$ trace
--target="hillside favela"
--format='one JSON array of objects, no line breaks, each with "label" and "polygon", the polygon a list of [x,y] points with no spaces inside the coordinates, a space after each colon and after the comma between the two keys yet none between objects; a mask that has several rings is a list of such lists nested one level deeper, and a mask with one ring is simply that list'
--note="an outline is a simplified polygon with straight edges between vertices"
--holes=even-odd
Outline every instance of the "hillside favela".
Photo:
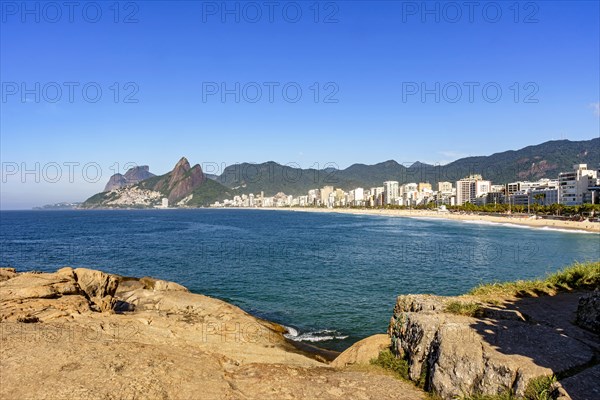
[{"label": "hillside favela", "polygon": [[600,400],[600,3],[587,1],[516,2],[386,1],[330,1],[296,2],[205,1],[1,2],[0,174],[0,399],[322,400],[346,399],[469,400]]}]

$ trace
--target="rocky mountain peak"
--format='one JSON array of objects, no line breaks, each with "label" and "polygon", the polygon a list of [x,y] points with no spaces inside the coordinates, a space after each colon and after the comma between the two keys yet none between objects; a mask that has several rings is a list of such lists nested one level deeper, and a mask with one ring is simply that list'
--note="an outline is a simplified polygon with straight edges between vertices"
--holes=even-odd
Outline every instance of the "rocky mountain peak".
[{"label": "rocky mountain peak", "polygon": [[174,168],[173,171],[181,170],[186,171],[190,170],[190,164],[186,157],[182,157],[177,163]]},{"label": "rocky mountain peak", "polygon": [[140,181],[148,178],[154,176],[154,174],[150,173],[149,170],[149,166],[145,165],[141,166],[138,166],[131,168],[125,173],[124,177],[129,180],[136,180]]},{"label": "rocky mountain peak", "polygon": [[129,169],[124,175],[119,173],[114,174],[109,180],[105,187],[104,191],[106,192],[121,188],[127,186],[134,185],[144,180],[156,176],[149,172],[149,166],[145,165],[143,166],[137,166]]},{"label": "rocky mountain peak", "polygon": [[201,167],[197,163],[192,169],[188,160],[184,157],[182,157],[175,166],[172,171],[157,183],[154,189],[168,193],[168,199],[171,204],[175,203],[188,195],[197,187],[205,181],[205,177]]}]

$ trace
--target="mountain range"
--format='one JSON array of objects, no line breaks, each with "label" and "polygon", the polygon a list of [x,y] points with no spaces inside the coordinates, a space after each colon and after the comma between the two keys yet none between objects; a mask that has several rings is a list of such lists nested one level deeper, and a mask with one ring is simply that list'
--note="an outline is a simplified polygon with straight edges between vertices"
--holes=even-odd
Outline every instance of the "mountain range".
[{"label": "mountain range", "polygon": [[519,180],[535,180],[543,178],[556,178],[560,172],[571,170],[574,164],[585,163],[592,169],[600,169],[600,138],[583,141],[571,141],[567,140],[551,141],[517,150],[498,153],[488,156],[466,157],[445,165],[434,165],[418,162],[402,163],[392,160],[372,165],[354,164],[345,169],[303,169],[270,161],[261,164],[241,163],[226,167],[220,175],[205,175],[200,165],[191,166],[184,156],[169,173],[155,177],[146,166],[131,169],[124,175],[117,174],[110,178],[104,192],[93,196],[84,202],[82,207],[157,206],[164,196],[169,199],[169,204],[195,207],[202,206],[237,195],[264,192],[264,196],[272,196],[280,192],[295,196],[306,194],[308,190],[329,185],[346,190],[358,187],[368,188],[381,186],[384,181],[394,180],[402,184],[410,182],[428,182],[434,185],[441,181],[453,182],[471,174],[479,174],[496,185]]},{"label": "mountain range", "polygon": [[402,184],[412,182],[428,182],[434,185],[441,181],[454,182],[472,174],[479,174],[496,184],[503,184],[520,180],[537,180],[543,178],[557,178],[560,172],[572,170],[574,164],[585,163],[590,168],[600,169],[600,137],[591,140],[581,141],[571,141],[567,140],[551,141],[514,151],[507,151],[486,156],[470,157],[462,158],[445,165],[434,165],[418,162],[399,162],[391,160],[372,165],[354,164],[345,169],[329,169],[321,170],[296,168],[279,164],[272,161],[260,164],[236,164],[225,168],[222,174],[213,178],[218,182],[231,189],[237,189],[244,193],[256,193],[263,191],[266,196],[271,196],[279,192],[294,195],[306,194],[308,190],[328,185],[350,190],[359,187],[368,188],[382,186],[383,181],[394,180]]}]

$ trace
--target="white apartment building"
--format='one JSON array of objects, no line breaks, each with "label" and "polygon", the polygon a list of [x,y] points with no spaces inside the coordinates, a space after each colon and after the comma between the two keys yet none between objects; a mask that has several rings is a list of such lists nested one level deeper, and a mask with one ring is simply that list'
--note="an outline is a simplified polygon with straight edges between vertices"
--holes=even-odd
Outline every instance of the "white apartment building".
[{"label": "white apartment building", "polygon": [[458,205],[462,205],[468,202],[474,204],[477,198],[491,192],[491,182],[484,180],[481,175],[472,175],[468,177],[460,180],[456,182],[456,194],[457,198],[456,203]]},{"label": "white apartment building", "polygon": [[334,191],[334,187],[332,186],[324,186],[320,191],[320,195],[321,205],[325,205],[329,206],[329,200],[330,196]]},{"label": "white apartment building", "polygon": [[560,204],[569,205],[579,205],[583,203],[588,191],[589,187],[595,186],[598,175],[597,171],[587,169],[587,164],[577,164],[573,166],[573,171],[560,173],[558,181],[559,185],[558,195]]},{"label": "white apartment building", "polygon": [[383,205],[384,187],[376,187],[371,189],[371,192],[373,197],[374,205],[378,206]]},{"label": "white apartment building", "polygon": [[308,193],[308,204],[311,205],[319,205],[320,197],[320,190],[318,189],[310,189]]},{"label": "white apartment building", "polygon": [[528,192],[534,189],[558,185],[558,180],[546,179],[539,179],[541,180],[530,182],[532,181],[519,181],[506,184],[506,193],[509,195],[519,192]]},{"label": "white apartment building", "polygon": [[439,182],[438,185],[438,192],[445,194],[451,194],[453,189],[452,184],[451,182]]},{"label": "white apartment building", "polygon": [[396,204],[396,201],[399,196],[399,183],[396,181],[387,181],[383,183],[384,185],[385,204]]},{"label": "white apartment building", "polygon": [[418,187],[418,183],[408,183],[403,185],[402,185],[401,189],[402,197],[401,201],[401,205],[406,206],[411,206],[417,204],[417,200],[419,196]]},{"label": "white apartment building", "polygon": [[352,205],[357,206],[361,206],[364,204],[365,198],[365,192],[363,188],[357,188],[355,189],[350,191],[349,194],[349,199],[348,199],[351,204]]}]

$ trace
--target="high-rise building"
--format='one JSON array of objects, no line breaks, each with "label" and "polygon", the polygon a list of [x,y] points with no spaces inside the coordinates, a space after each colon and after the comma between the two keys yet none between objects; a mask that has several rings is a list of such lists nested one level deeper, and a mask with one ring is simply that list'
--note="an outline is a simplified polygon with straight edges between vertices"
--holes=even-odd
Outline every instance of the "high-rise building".
[{"label": "high-rise building", "polygon": [[371,189],[373,190],[372,194],[374,203],[377,206],[382,206],[383,204],[384,191],[384,187],[376,187]]},{"label": "high-rise building", "polygon": [[349,194],[349,200],[352,204],[351,205],[357,206],[361,206],[364,204],[365,198],[365,192],[363,188],[357,188],[355,189],[350,191]]},{"label": "high-rise building", "polygon": [[439,182],[438,185],[438,191],[445,194],[451,194],[452,192],[452,183],[450,182]]},{"label": "high-rise building", "polygon": [[418,184],[418,190],[420,193],[424,192],[428,192],[432,191],[432,186],[430,183],[424,182],[422,182]]},{"label": "high-rise building", "polygon": [[569,205],[581,205],[585,200],[589,191],[588,188],[595,186],[598,175],[597,171],[587,169],[587,164],[577,164],[572,168],[575,170],[568,172],[563,172],[559,174],[559,188],[558,195],[560,204]]},{"label": "high-rise building", "polygon": [[383,183],[384,185],[384,190],[385,204],[395,204],[399,194],[399,183],[396,181],[387,181]]},{"label": "high-rise building", "polygon": [[477,198],[490,192],[491,190],[491,185],[490,181],[483,180],[482,175],[472,175],[456,182],[456,192],[457,199],[456,201],[457,205],[462,205],[468,202],[474,204]]},{"label": "high-rise building", "polygon": [[318,206],[320,201],[320,190],[318,189],[312,189],[308,191],[308,204],[314,206]]},{"label": "high-rise building", "polygon": [[324,186],[320,191],[321,206],[322,205],[327,205],[329,204],[329,200],[330,194],[332,194],[334,190],[334,186]]},{"label": "high-rise building", "polygon": [[346,192],[345,194],[344,190],[338,188],[333,192],[335,197],[335,206],[344,206],[345,204]]},{"label": "high-rise building", "polygon": [[402,195],[401,205],[406,206],[411,206],[415,205],[418,197],[418,183],[408,183],[403,185],[401,189]]}]

